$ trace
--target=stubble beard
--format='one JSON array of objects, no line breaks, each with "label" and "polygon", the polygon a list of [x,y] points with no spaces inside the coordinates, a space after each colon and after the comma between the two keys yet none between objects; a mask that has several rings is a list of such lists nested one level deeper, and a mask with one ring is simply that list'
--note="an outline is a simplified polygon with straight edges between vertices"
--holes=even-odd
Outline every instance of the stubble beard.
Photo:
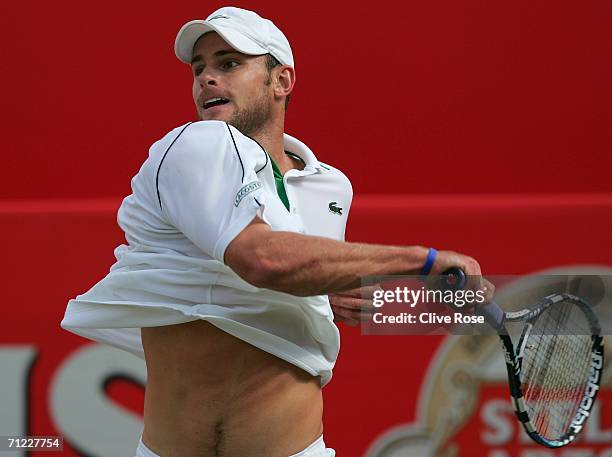
[{"label": "stubble beard", "polygon": [[259,94],[256,100],[245,107],[234,111],[228,123],[233,126],[246,136],[253,136],[260,132],[268,122],[271,116],[272,109],[271,104],[267,98],[264,89]]}]

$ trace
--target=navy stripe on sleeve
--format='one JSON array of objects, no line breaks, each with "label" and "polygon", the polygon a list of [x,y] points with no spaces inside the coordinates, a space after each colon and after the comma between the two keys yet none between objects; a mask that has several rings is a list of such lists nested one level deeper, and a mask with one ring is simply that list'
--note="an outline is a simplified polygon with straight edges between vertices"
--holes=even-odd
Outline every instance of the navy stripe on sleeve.
[{"label": "navy stripe on sleeve", "polygon": [[156,175],[156,188],[160,209],[162,208],[161,197],[159,189],[159,177],[161,166],[171,148],[186,129],[188,127],[193,123],[191,122],[184,126],[183,128],[171,143],[168,147],[163,156],[159,164]]},{"label": "navy stripe on sleeve", "polygon": [[226,123],[229,132],[237,154],[242,168],[242,177],[241,182],[244,183],[244,174],[245,176],[244,166],[239,152],[236,143],[232,132],[229,124]]}]

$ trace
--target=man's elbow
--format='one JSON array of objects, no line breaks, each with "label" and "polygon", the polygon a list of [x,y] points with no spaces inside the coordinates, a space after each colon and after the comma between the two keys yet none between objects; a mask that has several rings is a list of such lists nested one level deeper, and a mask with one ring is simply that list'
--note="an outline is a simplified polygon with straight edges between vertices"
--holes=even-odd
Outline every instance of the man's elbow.
[{"label": "man's elbow", "polygon": [[245,252],[241,252],[237,255],[226,256],[226,264],[245,281],[254,286],[260,288],[269,288],[277,282],[279,278],[283,276],[280,263],[276,260],[265,255],[265,253],[256,248]]},{"label": "man's elbow", "polygon": [[242,262],[241,270],[235,272],[245,280],[245,281],[254,286],[260,288],[266,288],[271,279],[270,278],[274,275],[273,270],[275,267],[266,260],[255,254],[250,256]]},{"label": "man's elbow", "polygon": [[300,249],[292,248],[300,243],[287,243],[283,238],[279,239],[279,236],[288,236],[271,233],[268,226],[262,223],[253,223],[229,244],[224,257],[225,264],[244,280],[255,287],[268,289],[300,296],[312,295],[308,284],[304,284],[299,278],[304,271],[310,271],[315,265],[319,261],[311,256],[304,256]]},{"label": "man's elbow", "polygon": [[244,280],[255,287],[273,290],[299,296],[304,296],[311,295],[308,291],[296,286],[290,279],[294,275],[296,268],[289,258],[284,259],[272,258],[260,253],[249,256],[248,260],[243,261],[238,270],[233,270]]},{"label": "man's elbow", "polygon": [[284,266],[278,250],[273,248],[278,245],[278,240],[274,240],[275,235],[267,224],[256,217],[228,246],[225,252],[224,263],[246,282],[259,288],[272,288],[283,275]]}]

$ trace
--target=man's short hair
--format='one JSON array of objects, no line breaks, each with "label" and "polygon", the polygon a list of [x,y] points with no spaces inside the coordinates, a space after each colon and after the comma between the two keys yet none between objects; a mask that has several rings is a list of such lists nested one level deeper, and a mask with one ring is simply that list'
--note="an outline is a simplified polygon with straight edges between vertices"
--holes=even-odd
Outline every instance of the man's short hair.
[{"label": "man's short hair", "polygon": [[[268,73],[271,74],[272,69],[282,64],[271,54],[266,54],[266,62],[265,62]],[[290,94],[286,96],[285,103],[285,109],[287,109],[290,98]]]}]

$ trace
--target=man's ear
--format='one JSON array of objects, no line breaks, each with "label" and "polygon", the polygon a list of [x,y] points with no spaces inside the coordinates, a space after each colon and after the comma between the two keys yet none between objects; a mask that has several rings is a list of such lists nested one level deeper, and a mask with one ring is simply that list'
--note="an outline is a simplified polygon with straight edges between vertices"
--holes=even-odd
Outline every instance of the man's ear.
[{"label": "man's ear", "polygon": [[295,69],[287,65],[282,65],[275,68],[274,69],[275,76],[274,81],[274,87],[275,95],[279,98],[288,96],[292,91],[295,84]]}]

